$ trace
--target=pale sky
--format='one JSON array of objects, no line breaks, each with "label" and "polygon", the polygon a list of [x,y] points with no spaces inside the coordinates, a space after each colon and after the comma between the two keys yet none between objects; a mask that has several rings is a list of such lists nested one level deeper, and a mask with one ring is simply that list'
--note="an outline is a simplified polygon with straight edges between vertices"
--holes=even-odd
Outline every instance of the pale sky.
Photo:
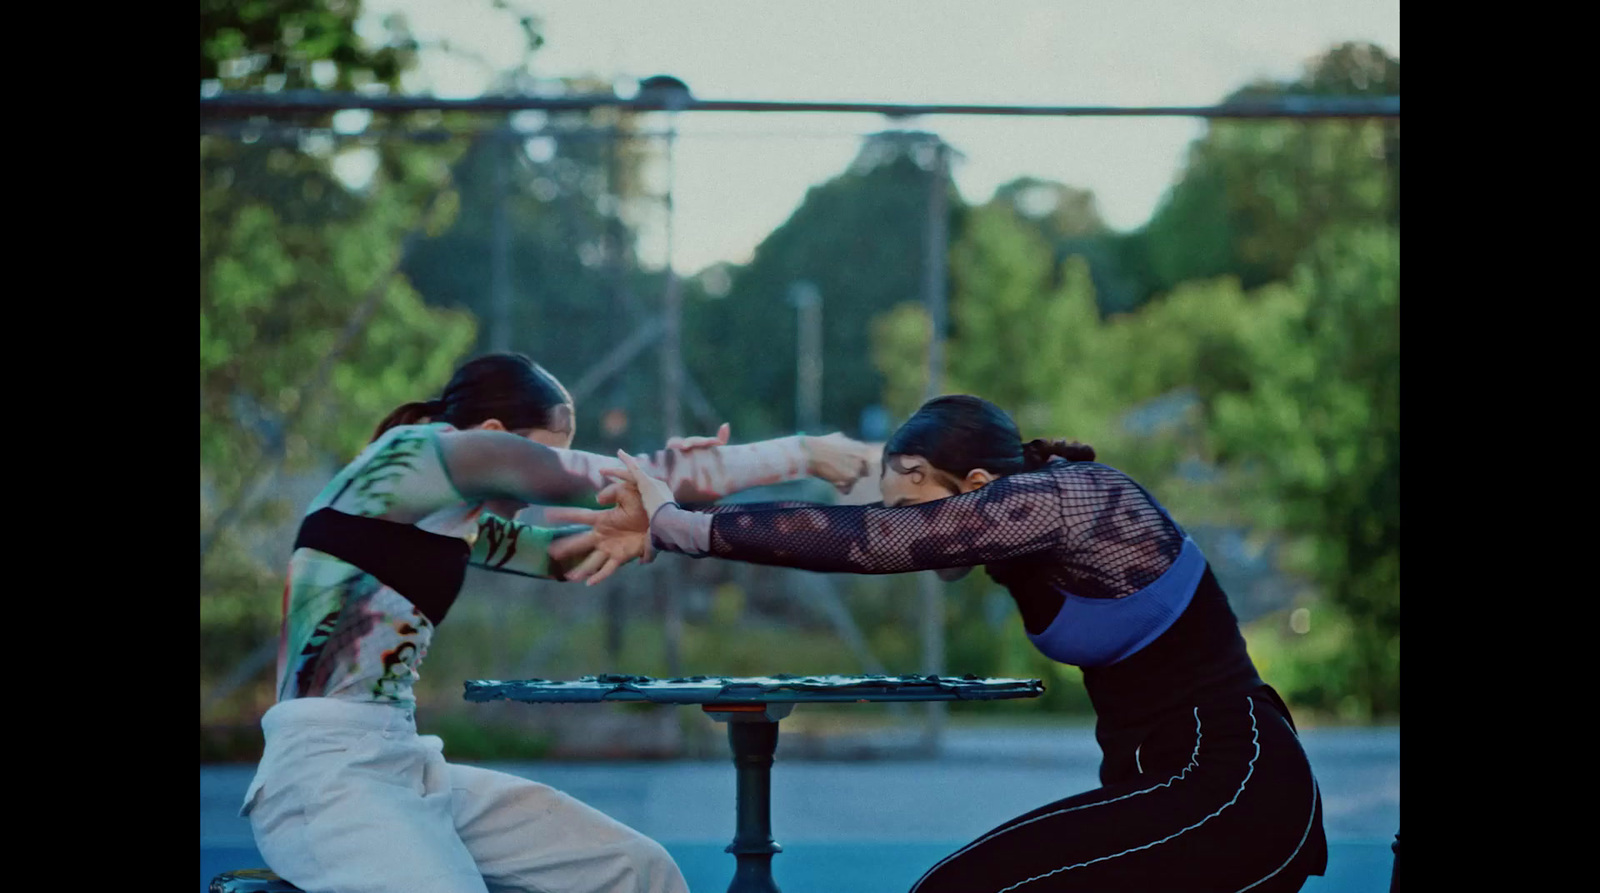
[{"label": "pale sky", "polygon": [[[1340,41],[1365,40],[1399,54],[1399,0],[1053,0],[815,0],[776,2],[598,0],[522,3],[541,20],[545,44],[531,59],[535,76],[592,76],[616,83],[666,72],[683,79],[698,98],[1077,105],[1207,105],[1255,78],[1295,78],[1308,58]],[[675,267],[686,274],[718,261],[745,262],[756,245],[796,209],[808,188],[841,173],[859,148],[861,135],[884,129],[887,121],[873,115],[718,113],[680,115],[675,188]],[[953,172],[964,200],[980,204],[1007,181],[1026,174],[1094,191],[1104,220],[1123,231],[1143,225],[1179,171],[1186,147],[1204,128],[1200,120],[929,116],[905,125],[938,133],[964,156]],[[370,23],[387,12],[403,12],[420,39],[446,38],[505,69],[517,65],[522,38],[512,19],[483,0],[366,0]],[[452,98],[479,95],[493,73],[487,68],[443,57],[428,57],[406,89]],[[641,259],[662,256],[658,232],[641,238]]]}]

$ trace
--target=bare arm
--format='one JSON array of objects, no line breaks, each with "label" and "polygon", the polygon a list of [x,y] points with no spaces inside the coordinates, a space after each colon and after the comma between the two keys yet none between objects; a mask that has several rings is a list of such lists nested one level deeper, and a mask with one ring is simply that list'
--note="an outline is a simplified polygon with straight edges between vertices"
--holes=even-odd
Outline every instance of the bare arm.
[{"label": "bare arm", "polygon": [[[828,481],[841,491],[848,492],[858,480],[872,473],[881,457],[881,447],[857,441],[838,433],[822,436],[794,436],[740,445],[721,445],[691,450],[670,449],[634,457],[642,471],[666,482],[679,502],[711,501],[755,487],[803,479],[812,476]],[[619,458],[595,457],[602,467],[621,472],[625,467]],[[726,425],[720,434],[726,435]]]},{"label": "bare arm", "polygon": [[[664,483],[645,474],[631,457],[626,457],[628,483],[617,490],[618,505],[611,510],[553,509],[546,513],[550,520],[594,525],[597,552],[605,552],[615,566],[648,554],[650,548],[822,572],[881,574],[975,566],[1054,550],[1068,537],[1061,487],[1051,470],[1007,476],[971,493],[911,506],[822,506],[734,511],[714,514],[681,510]],[[581,571],[570,578],[585,578]]]},{"label": "bare arm", "polygon": [[[687,502],[712,501],[749,488],[803,479],[811,475],[811,462],[803,437],[796,436],[747,444],[714,446],[686,452],[668,449],[635,456],[635,461],[652,476],[667,483],[676,499]],[[626,470],[620,458],[575,452],[570,461],[601,488],[612,480],[602,475],[603,469]]]},{"label": "bare arm", "polygon": [[[514,499],[525,503],[596,506],[592,495],[612,482],[603,472],[626,470],[620,459],[580,451],[553,449],[505,432],[475,430],[441,433],[438,440],[446,470],[458,492],[466,499]],[[835,435],[825,438],[788,437],[748,444],[707,447],[686,451],[666,449],[634,459],[645,472],[666,482],[676,499],[687,501],[712,501],[747,488],[801,479],[815,473],[844,488],[871,470],[866,445]]]},{"label": "bare arm", "polygon": [[[1080,594],[1114,598],[1135,591],[1171,566],[1183,544],[1185,534],[1139,485],[1108,465],[1056,462],[1038,471],[1009,475],[972,492],[916,505],[783,508],[710,514],[682,510],[663,484],[634,467],[612,510],[556,509],[546,515],[550,520],[594,525],[594,549],[616,565],[646,554],[651,547],[683,553],[823,572],[878,574],[970,567],[1050,554],[1050,561],[1089,590]],[[584,579],[581,570],[569,578]]]}]

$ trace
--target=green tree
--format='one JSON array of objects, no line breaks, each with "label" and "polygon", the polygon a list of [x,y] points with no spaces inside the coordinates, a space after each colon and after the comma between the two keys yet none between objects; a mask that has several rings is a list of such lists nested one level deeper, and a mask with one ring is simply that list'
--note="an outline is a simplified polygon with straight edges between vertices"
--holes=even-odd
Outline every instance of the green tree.
[{"label": "green tree", "polygon": [[1399,712],[1399,236],[1386,226],[1332,230],[1320,237],[1294,275],[1294,290],[1304,311],[1248,343],[1249,389],[1218,396],[1211,430],[1221,458],[1243,470],[1242,480],[1253,486],[1253,505],[1261,521],[1308,538],[1310,571],[1353,625],[1349,654],[1352,674],[1345,688],[1326,691],[1328,698],[1353,698],[1377,714]]},{"label": "green tree", "polygon": [[1003,198],[972,211],[967,227],[951,251],[951,337],[949,373],[951,387],[983,395],[1016,413],[1020,425],[1050,422],[1050,398],[1060,390],[1061,357],[1071,365],[1099,324],[1087,263],[1080,258],[1058,263],[1054,246]]},{"label": "green tree", "polygon": [[[442,383],[474,337],[474,322],[468,314],[427,308],[397,269],[406,235],[446,221],[453,206],[446,162],[461,146],[343,143],[333,138],[326,116],[298,119],[294,128],[212,122],[200,137],[201,618],[256,638],[269,628],[277,607],[281,555],[251,549],[266,542],[290,509],[267,483],[279,469],[293,472],[352,455],[365,443],[376,420],[398,404]],[[357,35],[358,2],[285,2],[202,4],[201,75],[233,91],[261,91],[325,84],[343,87],[394,86],[414,57],[414,42],[396,20],[379,46]],[[369,182],[352,188],[335,171],[352,157],[372,163]],[[208,648],[213,664],[238,654],[226,648]]]},{"label": "green tree", "polygon": [[[855,430],[863,409],[880,401],[884,383],[872,361],[872,319],[903,302],[922,299],[931,152],[926,134],[893,132],[869,138],[847,172],[810,190],[796,212],[759,245],[750,264],[732,269],[730,288],[721,298],[690,291],[686,296],[686,359],[713,403],[748,437],[795,430],[796,312],[789,302],[791,284],[805,279],[817,287],[822,299],[824,370],[822,420],[827,428]],[[952,240],[959,236],[965,209],[951,183],[946,183]]]},{"label": "green tree", "polygon": [[[1313,241],[1328,227],[1382,223],[1399,225],[1399,122],[1391,119],[1217,121],[1191,146],[1184,174],[1146,226],[1121,238],[1116,250],[1125,274],[1138,281],[1139,300],[1187,281],[1229,274],[1239,276],[1246,289],[1286,278]],[[1399,94],[1399,61],[1372,44],[1346,42],[1312,59],[1301,78],[1289,83],[1261,82],[1236,90],[1227,100],[1290,96],[1390,96]]]},{"label": "green tree", "polygon": [[[482,322],[475,348],[487,351],[496,341],[496,239],[504,239],[509,348],[528,353],[570,386],[633,329],[659,313],[665,276],[639,269],[635,256],[637,236],[633,222],[657,199],[643,193],[641,168],[659,147],[637,137],[637,116],[608,109],[548,116],[537,136],[518,137],[500,120],[498,134],[486,134],[473,142],[452,167],[462,209],[451,227],[419,243],[404,265],[405,273],[430,305],[467,310]],[[579,409],[579,440],[597,442],[603,409],[621,408],[633,419],[628,438],[635,444],[660,442],[654,353],[644,353]],[[575,79],[567,87],[575,92],[593,92],[603,85]],[[602,413],[587,410],[598,402]]]},{"label": "green tree", "polygon": [[397,85],[400,75],[415,63],[418,46],[399,21],[389,22],[387,40],[375,47],[355,33],[362,11],[360,0],[254,0],[245,4],[232,0],[200,0],[200,80],[215,80],[226,90],[301,90],[321,87],[340,90]]},{"label": "green tree", "polygon": [[[1387,227],[1330,230],[1317,239],[1291,279],[1247,290],[1234,275],[1184,282],[1133,313],[1101,316],[1087,262],[1079,256],[1058,264],[1045,236],[1009,202],[993,201],[970,211],[961,237],[952,247],[948,390],[981,394],[1014,412],[1024,436],[1071,436],[1093,444],[1103,458],[1145,483],[1190,524],[1249,528],[1290,538],[1290,570],[1317,583],[1327,601],[1316,641],[1315,673],[1294,664],[1280,674],[1299,703],[1346,712],[1390,713],[1398,709],[1397,665],[1398,631],[1398,240]],[[874,359],[885,378],[885,400],[900,417],[921,402],[929,322],[920,304],[906,303],[879,317],[874,327]],[[952,588],[948,609],[951,653],[982,661],[994,633],[974,617],[993,584],[976,575]],[[1168,402],[1180,408],[1191,397],[1177,422],[1147,430],[1130,422],[1130,410]],[[1185,469],[1197,463],[1218,470],[1198,477]]]},{"label": "green tree", "polygon": [[1106,315],[1132,310],[1139,300],[1138,283],[1123,272],[1123,258],[1119,252],[1119,236],[1106,225],[1100,215],[1094,194],[1090,191],[1032,177],[1023,177],[999,186],[990,204],[1009,204],[1022,219],[1031,222],[1052,248],[1056,266],[1075,256],[1087,262],[1101,314]]}]

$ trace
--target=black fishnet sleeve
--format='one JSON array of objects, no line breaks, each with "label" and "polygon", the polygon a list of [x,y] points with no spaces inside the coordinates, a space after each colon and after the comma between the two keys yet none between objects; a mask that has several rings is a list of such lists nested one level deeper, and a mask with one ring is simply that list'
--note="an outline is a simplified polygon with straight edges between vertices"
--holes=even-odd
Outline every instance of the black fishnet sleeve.
[{"label": "black fishnet sleeve", "polygon": [[748,510],[716,515],[711,520],[709,554],[721,558],[824,572],[882,574],[978,565],[1051,551],[1057,547],[1063,536],[1062,494],[1058,483],[1050,470],[1007,476],[970,493],[912,506],[821,506],[794,509]]},{"label": "black fishnet sleeve", "polygon": [[750,503],[727,503],[717,504],[705,503],[697,505],[685,505],[684,509],[712,514],[728,514],[755,511],[769,511],[783,509],[822,507],[827,504],[796,500]]}]

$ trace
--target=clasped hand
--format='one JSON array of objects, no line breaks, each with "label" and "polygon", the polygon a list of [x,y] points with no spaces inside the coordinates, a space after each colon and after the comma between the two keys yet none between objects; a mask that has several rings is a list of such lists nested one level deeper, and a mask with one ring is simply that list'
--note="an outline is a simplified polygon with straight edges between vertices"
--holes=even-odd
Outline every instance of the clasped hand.
[{"label": "clasped hand", "polygon": [[[596,494],[596,502],[613,508],[598,510],[562,507],[546,509],[545,517],[551,522],[589,525],[591,531],[553,542],[548,551],[553,563],[579,562],[563,575],[569,580],[586,580],[589,586],[602,581],[626,563],[637,559],[643,564],[653,560],[649,524],[660,507],[675,500],[667,484],[645,473],[631,456],[619,450],[624,469],[606,468],[599,472],[613,481]],[[841,493],[848,493],[859,479],[870,474],[874,463],[880,459],[879,449],[838,434],[803,437],[809,473],[834,485]],[[687,452],[727,445],[730,429],[725,422],[714,437],[671,438],[666,445],[669,450]]]},{"label": "clasped hand", "polygon": [[624,469],[606,468],[599,473],[614,480],[596,495],[596,501],[611,508],[598,510],[568,507],[553,507],[546,510],[546,518],[551,522],[589,525],[592,529],[588,534],[559,541],[551,545],[549,554],[554,561],[565,561],[592,549],[586,558],[564,576],[569,580],[586,580],[587,585],[593,585],[607,578],[623,565],[636,559],[648,564],[653,557],[650,541],[650,520],[662,506],[675,501],[666,483],[645,473],[631,456],[619,450],[618,455],[625,465]]}]

